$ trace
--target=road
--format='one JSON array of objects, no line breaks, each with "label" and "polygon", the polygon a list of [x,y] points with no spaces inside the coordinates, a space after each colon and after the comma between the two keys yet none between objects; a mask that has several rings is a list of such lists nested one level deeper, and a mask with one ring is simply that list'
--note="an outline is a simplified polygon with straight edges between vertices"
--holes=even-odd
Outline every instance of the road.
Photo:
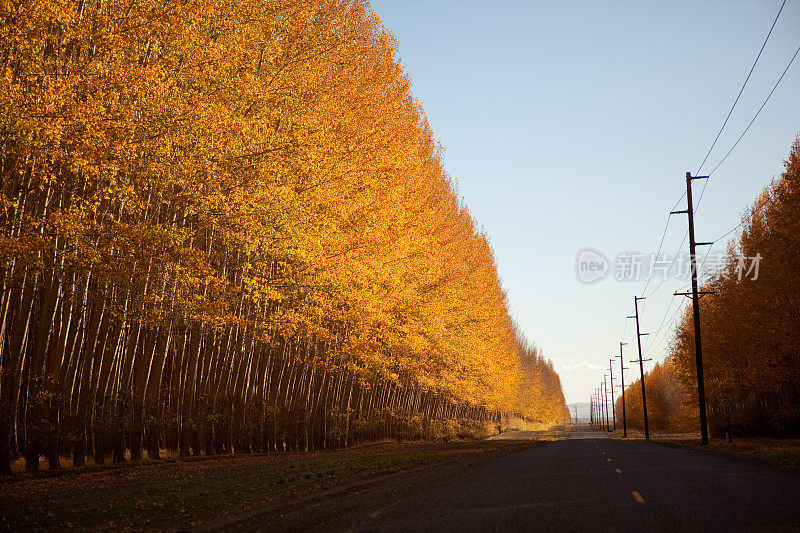
[{"label": "road", "polygon": [[652,443],[607,438],[605,434],[581,427],[567,439],[504,456],[377,511],[353,529],[364,531],[502,531],[565,530],[660,531],[800,530],[800,477],[688,450],[676,449]]}]

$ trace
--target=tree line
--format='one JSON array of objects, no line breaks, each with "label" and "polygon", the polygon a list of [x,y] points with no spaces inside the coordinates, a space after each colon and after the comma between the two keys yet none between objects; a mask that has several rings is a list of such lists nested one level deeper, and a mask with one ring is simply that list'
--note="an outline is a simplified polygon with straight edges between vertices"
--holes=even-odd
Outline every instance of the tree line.
[{"label": "tree line", "polygon": [[[709,430],[714,435],[779,435],[796,436],[800,430],[800,272],[800,247],[798,241],[800,226],[800,136],[791,147],[782,175],[766,187],[743,217],[741,229],[729,243],[724,267],[704,285],[702,289],[715,292],[701,299],[701,328]],[[691,308],[687,306],[683,312],[670,345],[667,360],[653,368],[645,377],[649,421],[655,428],[692,429],[698,428],[698,419],[694,332]],[[629,416],[634,424],[641,424],[641,397],[638,381],[625,391]],[[760,257],[757,270],[750,258]]]},{"label": "tree line", "polygon": [[41,454],[53,469],[68,455],[74,465],[159,457],[162,449],[186,455],[332,447],[385,437],[416,438],[493,423],[509,412],[550,425],[568,417],[558,377],[550,363],[528,346],[511,320],[488,237],[474,221],[442,164],[442,154],[397,56],[395,40],[363,0],[159,0],[152,2],[21,0],[0,7],[1,120],[0,305],[0,472],[9,473],[11,461],[24,456],[27,470],[37,471]]}]

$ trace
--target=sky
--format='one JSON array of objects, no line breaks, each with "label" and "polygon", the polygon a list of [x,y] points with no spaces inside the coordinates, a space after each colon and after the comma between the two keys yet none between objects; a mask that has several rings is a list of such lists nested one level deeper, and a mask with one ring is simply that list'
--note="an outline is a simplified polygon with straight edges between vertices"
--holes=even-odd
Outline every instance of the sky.
[{"label": "sky", "polygon": [[[675,322],[688,299],[671,295],[689,282],[670,273],[666,281],[645,281],[651,255],[661,249],[669,261],[688,249],[681,244],[687,229],[686,215],[667,215],[685,193],[685,172],[696,173],[732,105],[781,6],[781,0],[650,2],[494,0],[371,0],[372,8],[398,40],[400,57],[435,134],[445,151],[444,163],[474,217],[490,237],[513,315],[527,336],[556,364],[568,403],[587,400],[608,372],[609,359],[619,355],[619,342],[625,340],[626,382],[638,377],[638,366],[627,362],[637,356],[632,315],[634,296],[649,295],[640,305],[642,339],[647,368],[665,358]],[[697,241],[714,241],[739,224],[742,214],[772,179],[779,177],[791,146],[800,131],[800,61],[798,57],[747,134],[711,178],[699,204],[703,181],[694,182]],[[800,0],[788,0],[755,69],[701,175],[713,170],[750,122],[800,45]],[[576,264],[581,251],[588,248],[600,253],[608,263],[606,277],[587,284],[579,280]],[[639,280],[615,279],[632,271],[616,269],[632,256],[641,258],[644,268]],[[709,266],[726,247],[724,238],[712,247]],[[685,198],[675,209],[686,209]]]}]

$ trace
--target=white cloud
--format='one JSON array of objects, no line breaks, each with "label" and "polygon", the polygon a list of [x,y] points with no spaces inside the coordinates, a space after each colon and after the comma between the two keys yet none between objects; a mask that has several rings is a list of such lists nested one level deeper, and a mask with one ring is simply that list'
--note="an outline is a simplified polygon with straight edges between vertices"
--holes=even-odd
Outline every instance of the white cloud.
[{"label": "white cloud", "polygon": [[560,365],[563,370],[570,371],[574,370],[579,371],[591,371],[604,370],[605,367],[595,364],[587,362],[578,362],[574,363],[563,363]]}]

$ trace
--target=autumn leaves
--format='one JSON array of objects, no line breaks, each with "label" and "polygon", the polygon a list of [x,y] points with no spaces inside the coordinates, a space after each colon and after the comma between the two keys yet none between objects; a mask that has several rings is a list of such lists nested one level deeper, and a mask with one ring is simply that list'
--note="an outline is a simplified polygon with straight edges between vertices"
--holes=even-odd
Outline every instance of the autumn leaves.
[{"label": "autumn leaves", "polygon": [[[551,423],[564,419],[563,397],[554,370],[537,355],[531,363],[510,319],[489,243],[459,200],[442,166],[437,144],[396,57],[393,40],[363,2],[307,0],[101,3],[81,1],[76,3],[32,2],[5,6],[2,45],[2,211],[0,215],[0,331],[3,379],[0,388],[0,469],[21,453],[35,470],[41,453],[57,468],[61,454],[72,454],[76,465],[92,454],[96,461],[158,455],[161,448],[200,453],[336,446],[383,436],[424,435],[432,421],[445,418],[487,421],[508,410]],[[520,391],[530,379],[540,383],[521,405]]]},{"label": "autumn leaves", "polygon": [[[729,244],[728,256],[721,274],[708,280],[702,288],[715,293],[701,300],[702,335],[705,383],[709,425],[712,435],[796,434],[800,424],[800,367],[797,348],[800,302],[799,252],[797,239],[800,217],[800,139],[793,145],[782,176],[766,188],[743,219],[740,232]],[[679,319],[667,361],[655,366],[646,376],[648,417],[654,428],[692,429],[697,427],[697,412],[694,332],[691,309],[687,308]],[[632,384],[626,395],[629,419],[636,423],[641,421],[641,395],[638,382]],[[756,257],[762,255],[757,276],[740,274],[740,257]]]}]

